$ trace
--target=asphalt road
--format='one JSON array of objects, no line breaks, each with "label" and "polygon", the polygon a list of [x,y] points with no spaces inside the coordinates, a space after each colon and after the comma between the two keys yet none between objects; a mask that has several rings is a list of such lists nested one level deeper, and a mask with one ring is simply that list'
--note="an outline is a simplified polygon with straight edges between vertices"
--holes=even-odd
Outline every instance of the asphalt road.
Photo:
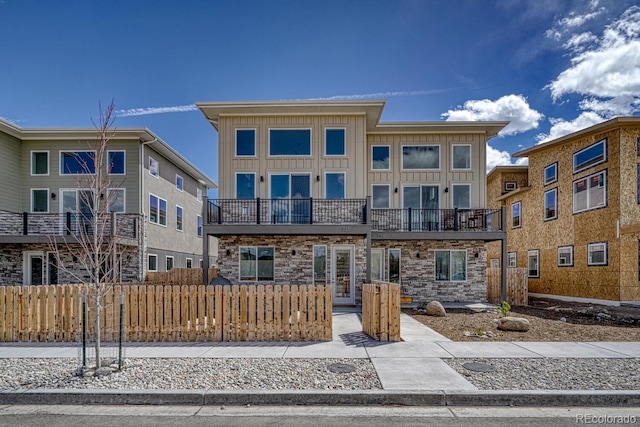
[{"label": "asphalt road", "polygon": [[123,427],[180,426],[236,426],[255,427],[259,426],[310,427],[335,426],[339,427],[436,426],[466,426],[489,427],[512,426],[573,426],[585,424],[611,425],[640,423],[640,408],[542,408],[474,407],[340,407],[271,406],[263,407],[133,406],[66,406],[13,405],[0,407],[0,426],[92,427],[111,426]]}]

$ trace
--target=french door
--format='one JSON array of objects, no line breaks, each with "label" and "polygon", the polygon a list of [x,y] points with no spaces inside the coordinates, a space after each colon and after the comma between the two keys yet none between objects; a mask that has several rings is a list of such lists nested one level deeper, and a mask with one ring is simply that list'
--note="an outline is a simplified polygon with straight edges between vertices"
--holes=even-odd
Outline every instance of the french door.
[{"label": "french door", "polygon": [[272,174],[270,177],[271,211],[271,217],[272,223],[283,223],[306,224],[310,223],[311,216],[310,201],[310,174]]},{"label": "french door", "polygon": [[[423,185],[421,186],[407,186],[403,187],[403,225],[404,229],[419,230],[436,230],[440,227],[439,220],[439,187],[436,185]],[[411,211],[407,210],[411,207]]]},{"label": "french door", "polygon": [[66,224],[66,214],[71,212],[71,231],[79,233],[81,228],[84,227],[84,231],[90,234],[91,221],[93,212],[93,194],[91,190],[70,189],[66,190],[63,189],[59,191],[61,195],[60,208],[60,212],[62,214],[62,230],[65,230]]}]

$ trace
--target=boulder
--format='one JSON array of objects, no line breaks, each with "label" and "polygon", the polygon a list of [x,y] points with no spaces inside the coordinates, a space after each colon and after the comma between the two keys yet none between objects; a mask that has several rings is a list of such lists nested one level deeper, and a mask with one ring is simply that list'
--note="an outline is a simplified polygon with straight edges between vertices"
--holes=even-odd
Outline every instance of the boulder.
[{"label": "boulder", "polygon": [[431,316],[444,317],[446,316],[446,312],[444,308],[440,302],[436,301],[431,301],[433,302],[428,303],[426,307],[426,314]]},{"label": "boulder", "polygon": [[530,324],[529,320],[522,318],[508,316],[498,319],[498,324],[497,328],[504,331],[508,331],[527,332],[529,328]]}]

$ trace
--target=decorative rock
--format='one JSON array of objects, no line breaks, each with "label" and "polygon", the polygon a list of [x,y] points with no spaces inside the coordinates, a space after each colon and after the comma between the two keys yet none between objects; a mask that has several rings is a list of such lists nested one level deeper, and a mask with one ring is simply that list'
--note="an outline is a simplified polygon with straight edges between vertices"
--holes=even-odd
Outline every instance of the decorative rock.
[{"label": "decorative rock", "polygon": [[95,376],[97,377],[101,377],[111,375],[113,371],[108,367],[101,367],[95,371]]},{"label": "decorative rock", "polygon": [[531,323],[527,319],[515,317],[508,316],[498,319],[498,329],[505,331],[527,332]]},{"label": "decorative rock", "polygon": [[428,303],[426,307],[426,314],[431,316],[444,317],[446,316],[446,312],[444,308],[440,302],[436,301],[431,301],[433,302]]}]

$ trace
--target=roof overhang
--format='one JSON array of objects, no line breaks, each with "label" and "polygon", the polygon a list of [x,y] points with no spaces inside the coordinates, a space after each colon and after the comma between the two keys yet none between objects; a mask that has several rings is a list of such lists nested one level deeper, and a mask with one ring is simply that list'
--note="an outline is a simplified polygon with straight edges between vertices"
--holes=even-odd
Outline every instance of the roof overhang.
[{"label": "roof overhang", "polygon": [[487,179],[491,178],[496,174],[505,173],[509,173],[528,172],[528,165],[497,165],[491,169],[487,175]]},{"label": "roof overhang", "polygon": [[384,122],[380,123],[368,133],[375,134],[411,133],[420,134],[430,133],[435,134],[443,133],[466,134],[482,134],[486,135],[487,139],[494,137],[505,127],[510,123],[507,121],[428,121],[422,122]]}]

